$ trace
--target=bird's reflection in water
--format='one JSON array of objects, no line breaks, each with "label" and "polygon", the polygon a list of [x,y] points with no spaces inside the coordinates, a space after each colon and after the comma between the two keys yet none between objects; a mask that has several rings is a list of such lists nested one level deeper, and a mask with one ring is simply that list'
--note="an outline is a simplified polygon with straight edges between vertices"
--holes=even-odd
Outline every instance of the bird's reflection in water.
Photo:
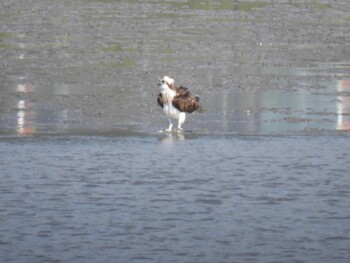
[{"label": "bird's reflection in water", "polygon": [[162,133],[161,141],[164,148],[167,149],[171,149],[173,146],[175,142],[179,141],[183,141],[186,139],[186,135],[183,133]]}]

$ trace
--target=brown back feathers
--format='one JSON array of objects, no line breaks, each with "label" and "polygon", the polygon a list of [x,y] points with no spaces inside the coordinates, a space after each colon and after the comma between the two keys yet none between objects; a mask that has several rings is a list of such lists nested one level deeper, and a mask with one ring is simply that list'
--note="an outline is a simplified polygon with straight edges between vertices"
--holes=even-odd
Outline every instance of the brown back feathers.
[{"label": "brown back feathers", "polygon": [[185,87],[179,86],[181,87],[176,88],[176,94],[172,102],[175,108],[182,112],[186,112],[191,113],[195,111],[202,112],[202,109],[200,104],[199,103],[199,97],[197,96],[193,96],[187,88]]},{"label": "brown back feathers", "polygon": [[162,94],[163,93],[159,93],[157,99],[158,104],[163,108],[164,104],[172,102],[172,103],[176,109],[177,108],[179,111],[184,112],[191,113],[195,111],[201,112],[203,111],[201,106],[199,103],[199,96],[193,96],[190,92],[186,87],[180,86],[181,87],[176,87],[175,86],[176,94],[172,100],[171,102],[169,97],[168,99],[167,96]]}]

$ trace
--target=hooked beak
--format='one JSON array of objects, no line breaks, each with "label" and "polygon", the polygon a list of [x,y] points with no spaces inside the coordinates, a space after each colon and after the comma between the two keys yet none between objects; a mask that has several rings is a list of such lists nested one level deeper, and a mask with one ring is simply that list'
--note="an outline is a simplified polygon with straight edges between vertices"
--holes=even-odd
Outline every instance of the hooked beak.
[{"label": "hooked beak", "polygon": [[163,79],[159,79],[158,86],[162,86],[160,85],[164,84],[165,81]]}]

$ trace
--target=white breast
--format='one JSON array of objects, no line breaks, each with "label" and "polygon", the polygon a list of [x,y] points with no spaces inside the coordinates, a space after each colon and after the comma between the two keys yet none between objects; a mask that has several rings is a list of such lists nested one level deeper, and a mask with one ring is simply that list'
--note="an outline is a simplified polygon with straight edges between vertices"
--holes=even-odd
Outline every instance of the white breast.
[{"label": "white breast", "polygon": [[168,104],[164,104],[163,109],[166,115],[171,118],[174,119],[178,119],[180,112],[180,111],[175,108],[172,104],[173,103],[166,103]]},{"label": "white breast", "polygon": [[166,84],[162,84],[160,90],[163,96],[164,100],[163,110],[165,114],[169,117],[173,119],[178,119],[180,111],[175,108],[172,104],[172,101],[174,97],[176,94],[176,92],[168,87]]},{"label": "white breast", "polygon": [[173,99],[176,94],[176,91],[173,90],[169,88],[166,84],[162,84],[160,87],[160,91],[164,97],[169,98],[171,100]]}]

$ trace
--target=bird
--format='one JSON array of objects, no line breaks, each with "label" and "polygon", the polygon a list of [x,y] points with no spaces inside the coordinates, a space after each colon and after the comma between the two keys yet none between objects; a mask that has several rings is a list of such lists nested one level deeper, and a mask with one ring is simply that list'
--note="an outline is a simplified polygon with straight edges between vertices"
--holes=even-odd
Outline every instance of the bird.
[{"label": "bird", "polygon": [[166,116],[169,123],[169,127],[163,131],[167,133],[172,133],[173,124],[173,120],[177,120],[177,128],[174,132],[183,132],[182,126],[186,119],[186,113],[193,113],[194,111],[201,112],[203,111],[201,106],[199,102],[199,95],[193,96],[187,87],[180,86],[175,88],[175,80],[167,76],[165,76],[159,81],[158,85],[160,91],[157,97],[158,104],[163,110]]}]

